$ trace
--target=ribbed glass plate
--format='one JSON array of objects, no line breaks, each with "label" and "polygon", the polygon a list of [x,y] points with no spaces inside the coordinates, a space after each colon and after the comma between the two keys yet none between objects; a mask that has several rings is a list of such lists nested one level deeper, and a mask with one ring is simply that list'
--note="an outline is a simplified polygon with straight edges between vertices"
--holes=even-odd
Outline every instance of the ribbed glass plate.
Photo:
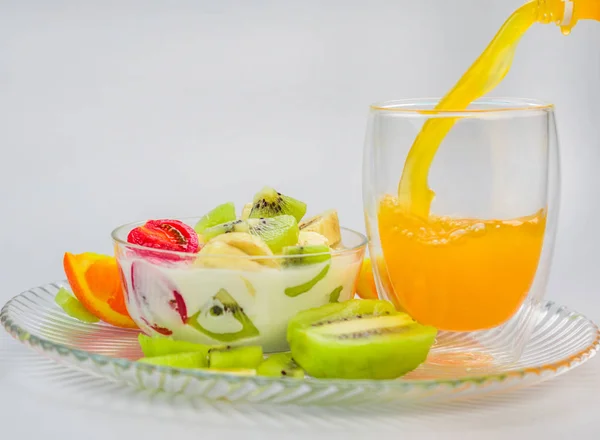
[{"label": "ribbed glass plate", "polygon": [[600,333],[596,325],[583,316],[551,302],[542,303],[537,312],[535,330],[519,362],[493,366],[488,371],[472,373],[466,368],[426,363],[413,372],[397,380],[324,380],[309,378],[302,380],[229,375],[153,366],[134,362],[141,354],[137,341],[137,331],[119,329],[102,323],[86,324],[70,318],[54,302],[54,297],[60,287],[69,287],[64,281],[27,290],[10,301],[0,311],[0,321],[9,333],[19,341],[51,358],[71,367],[114,381],[145,389],[179,393],[191,396],[234,401],[304,404],[363,404],[372,402],[440,400],[481,394],[528,386],[564,373],[590,359],[598,350],[600,343]]}]

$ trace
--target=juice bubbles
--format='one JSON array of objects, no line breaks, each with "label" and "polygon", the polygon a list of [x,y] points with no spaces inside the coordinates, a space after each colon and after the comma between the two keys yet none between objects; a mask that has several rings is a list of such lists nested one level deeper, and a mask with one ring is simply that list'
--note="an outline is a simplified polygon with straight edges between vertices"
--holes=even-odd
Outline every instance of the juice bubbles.
[{"label": "juice bubbles", "polygon": [[[448,218],[430,215],[430,206],[435,194],[428,186],[429,169],[443,139],[458,120],[457,117],[431,118],[424,125],[408,154],[399,184],[397,197],[389,195],[380,202],[378,217],[380,239],[389,276],[397,302],[417,320],[442,330],[471,331],[492,328],[510,319],[523,303],[533,282],[541,253],[546,223],[545,206],[537,207],[522,217],[508,220],[491,219]],[[566,35],[580,19],[600,19],[600,0],[535,0],[525,4],[512,14],[485,50],[453,88],[439,103],[435,110],[460,112],[468,107],[470,103],[494,89],[509,71],[518,42],[532,25],[538,23],[557,23]]]},{"label": "juice bubbles", "polygon": [[423,219],[406,212],[395,197],[389,196],[381,202],[379,212],[379,228],[384,255],[394,292],[400,305],[419,322],[434,326],[441,330],[470,331],[491,328],[501,324],[507,320],[516,312],[528,293],[534,277],[540,256],[545,228],[545,213],[541,211],[529,216],[508,221],[446,218],[433,216]]}]

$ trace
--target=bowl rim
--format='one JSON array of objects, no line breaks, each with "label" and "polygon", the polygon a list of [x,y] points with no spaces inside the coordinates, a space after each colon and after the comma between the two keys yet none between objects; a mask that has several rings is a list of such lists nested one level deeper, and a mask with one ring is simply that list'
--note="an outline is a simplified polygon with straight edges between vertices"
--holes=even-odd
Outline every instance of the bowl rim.
[{"label": "bowl rim", "polygon": [[[124,231],[128,231],[137,226],[145,224],[148,220],[143,220],[123,224],[115,228],[111,232],[111,237],[114,243],[118,245],[148,253],[155,253],[157,257],[160,255],[178,257],[185,260],[193,257],[194,259],[219,257],[231,259],[256,260],[284,260],[290,258],[319,256],[324,255],[330,255],[334,257],[353,254],[362,249],[366,248],[369,240],[363,233],[344,227],[340,227],[340,230],[356,235],[360,241],[357,245],[349,248],[335,249],[331,249],[327,252],[312,253],[308,254],[274,255],[261,255],[257,256],[249,255],[233,255],[212,253],[205,256],[201,255],[200,252],[193,253],[176,251],[161,249],[129,243],[124,239],[119,237]],[[189,226],[190,220],[198,220],[202,217],[174,217],[168,219],[182,221]]]}]

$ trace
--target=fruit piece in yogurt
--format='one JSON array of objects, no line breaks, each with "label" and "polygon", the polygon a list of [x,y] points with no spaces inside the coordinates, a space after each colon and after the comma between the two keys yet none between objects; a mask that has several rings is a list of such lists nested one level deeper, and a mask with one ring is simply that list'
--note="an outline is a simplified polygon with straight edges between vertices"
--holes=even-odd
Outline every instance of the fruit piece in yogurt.
[{"label": "fruit piece in yogurt", "polygon": [[282,194],[270,187],[265,187],[254,196],[253,203],[249,218],[267,218],[276,217],[284,215],[292,215],[298,223],[306,213],[307,207],[305,203],[288,196]]},{"label": "fruit piece in yogurt", "polygon": [[204,230],[203,237],[207,242],[220,235],[236,232],[244,232],[256,236],[265,242],[273,253],[279,253],[283,247],[294,245],[298,242],[299,231],[297,221],[293,216],[287,215],[270,218],[250,218],[246,220],[237,220],[212,227]]},{"label": "fruit piece in yogurt", "polygon": [[228,347],[216,348],[211,348],[208,353],[208,367],[212,369],[230,369],[235,368],[256,369],[263,360],[263,351],[261,346],[254,346],[234,347],[226,346]]},{"label": "fruit piece in yogurt", "polygon": [[330,264],[328,262],[313,278],[302,284],[286,288],[284,291],[285,295],[289,297],[295,297],[300,295],[309,291],[320,281],[326,276],[330,268]]},{"label": "fruit piece in yogurt", "polygon": [[202,234],[208,228],[221,224],[236,220],[235,204],[231,202],[226,203],[218,206],[203,216],[196,224],[194,228],[198,234]]},{"label": "fruit piece in yogurt", "polygon": [[226,290],[222,289],[195,314],[189,318],[187,324],[209,337],[215,340],[223,342],[231,342],[255,337],[259,335],[259,331],[255,326],[232,296]]},{"label": "fruit piece in yogurt", "polygon": [[130,231],[127,238],[128,243],[151,248],[163,250],[191,253],[196,253],[199,249],[199,243],[198,236],[194,229],[182,222],[178,220],[160,219],[162,220],[149,220],[142,226],[137,227]]},{"label": "fruit piece in yogurt", "polygon": [[169,328],[170,322],[174,325],[179,322],[186,323],[188,319],[186,303],[173,281],[157,268],[142,259],[132,263],[131,270],[132,295],[139,312],[140,318],[147,326],[162,335],[171,336],[172,332]]},{"label": "fruit piece in yogurt", "polygon": [[285,264],[288,266],[295,266],[316,264],[325,262],[331,260],[330,248],[327,245],[322,244],[318,245],[290,246],[283,248],[282,254],[289,257],[285,259]]},{"label": "fruit piece in yogurt", "polygon": [[324,212],[321,214],[308,219],[299,224],[300,231],[311,232],[316,232],[328,239],[329,246],[334,247],[338,246],[341,241],[341,235],[338,215],[337,211],[332,209]]}]

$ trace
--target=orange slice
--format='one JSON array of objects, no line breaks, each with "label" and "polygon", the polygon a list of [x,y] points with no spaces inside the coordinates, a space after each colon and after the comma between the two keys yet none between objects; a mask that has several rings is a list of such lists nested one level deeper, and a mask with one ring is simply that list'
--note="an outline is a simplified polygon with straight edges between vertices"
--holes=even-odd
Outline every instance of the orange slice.
[{"label": "orange slice", "polygon": [[378,299],[378,295],[375,282],[372,268],[372,264],[370,258],[365,257],[363,261],[357,285],[356,286],[356,292],[359,297],[363,299]]},{"label": "orange slice", "polygon": [[68,252],[64,256],[63,263],[65,272],[74,294],[88,311],[103,321],[117,327],[128,328],[134,328],[138,327],[128,314],[125,305],[124,294],[117,263],[115,257],[92,253],[72,254]]}]

